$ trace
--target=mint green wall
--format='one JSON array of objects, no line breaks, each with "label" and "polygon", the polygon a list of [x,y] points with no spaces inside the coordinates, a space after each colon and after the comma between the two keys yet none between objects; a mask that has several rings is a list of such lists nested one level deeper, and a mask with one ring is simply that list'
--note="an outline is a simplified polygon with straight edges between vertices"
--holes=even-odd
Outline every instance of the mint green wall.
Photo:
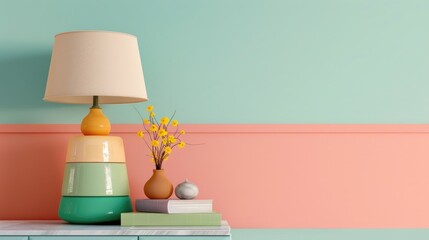
[{"label": "mint green wall", "polygon": [[[127,32],[138,36],[146,82],[151,104],[162,110],[159,114],[168,114],[177,109],[180,121],[187,123],[428,123],[429,117],[429,1],[421,0],[312,0],[261,0],[257,1],[237,0],[159,0],[149,1],[133,0],[0,0],[0,123],[78,123],[87,111],[87,106],[67,105],[42,102],[54,34],[74,30],[107,30]],[[134,123],[140,121],[131,104],[104,107],[113,123]],[[135,105],[143,110],[148,102]]]}]

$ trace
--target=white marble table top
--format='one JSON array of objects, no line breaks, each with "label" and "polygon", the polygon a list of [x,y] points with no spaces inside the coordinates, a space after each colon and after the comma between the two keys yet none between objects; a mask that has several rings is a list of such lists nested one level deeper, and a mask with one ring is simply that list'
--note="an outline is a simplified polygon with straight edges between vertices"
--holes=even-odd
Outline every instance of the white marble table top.
[{"label": "white marble table top", "polygon": [[226,221],[222,221],[222,226],[205,226],[199,227],[195,226],[185,227],[122,227],[118,225],[79,225],[69,224],[63,221],[52,220],[37,220],[39,221],[32,220],[30,221],[0,221],[0,235],[24,235],[28,236],[37,235],[132,235],[136,236],[143,235],[202,235],[210,235],[214,236],[223,235],[230,235],[231,231],[230,227]]}]

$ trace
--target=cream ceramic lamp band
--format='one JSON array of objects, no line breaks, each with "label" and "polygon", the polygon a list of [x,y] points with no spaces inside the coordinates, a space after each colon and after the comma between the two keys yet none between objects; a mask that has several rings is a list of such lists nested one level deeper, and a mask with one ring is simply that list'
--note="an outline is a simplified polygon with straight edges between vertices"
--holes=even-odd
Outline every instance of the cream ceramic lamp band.
[{"label": "cream ceramic lamp band", "polygon": [[125,156],[124,147],[123,143],[122,138],[114,136],[74,136],[69,139],[66,162],[70,163],[81,162],[108,162],[125,163]]}]

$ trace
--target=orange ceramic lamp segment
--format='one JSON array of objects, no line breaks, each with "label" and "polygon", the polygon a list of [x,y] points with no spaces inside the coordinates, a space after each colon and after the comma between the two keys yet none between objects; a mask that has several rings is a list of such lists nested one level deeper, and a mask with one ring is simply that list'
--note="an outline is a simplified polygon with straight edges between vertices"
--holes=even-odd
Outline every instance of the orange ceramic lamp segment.
[{"label": "orange ceramic lamp segment", "polygon": [[111,127],[109,119],[104,115],[101,108],[97,107],[92,107],[89,112],[87,116],[82,120],[81,127],[81,132],[85,135],[107,135],[110,133]]},{"label": "orange ceramic lamp segment", "polygon": [[125,155],[123,141],[121,137],[111,136],[75,136],[70,138],[68,144],[66,162],[70,163],[73,162],[110,162],[125,163]]}]

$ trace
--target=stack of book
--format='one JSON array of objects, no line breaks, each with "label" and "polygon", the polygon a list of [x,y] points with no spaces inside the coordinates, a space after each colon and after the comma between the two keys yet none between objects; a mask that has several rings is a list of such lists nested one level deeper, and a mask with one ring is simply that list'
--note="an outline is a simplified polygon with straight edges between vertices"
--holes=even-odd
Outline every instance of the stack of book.
[{"label": "stack of book", "polygon": [[222,217],[220,213],[213,211],[212,200],[193,200],[159,199],[138,199],[136,202],[136,212],[122,213],[121,216],[121,225],[124,226],[221,226],[222,222]]}]

